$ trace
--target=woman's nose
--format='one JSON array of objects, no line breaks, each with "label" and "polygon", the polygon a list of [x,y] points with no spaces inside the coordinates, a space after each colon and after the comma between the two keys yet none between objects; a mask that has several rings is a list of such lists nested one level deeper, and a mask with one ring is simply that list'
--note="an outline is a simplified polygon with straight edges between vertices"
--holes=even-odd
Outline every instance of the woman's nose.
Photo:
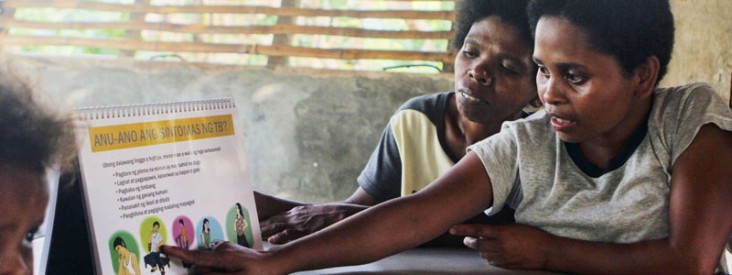
[{"label": "woman's nose", "polygon": [[492,84],[493,80],[493,76],[490,74],[483,68],[479,66],[475,67],[469,71],[469,77],[481,85],[488,86]]},{"label": "woman's nose", "polygon": [[541,94],[541,98],[544,103],[554,105],[561,104],[567,100],[563,97],[562,89],[555,79],[550,78],[538,89],[542,92]]}]

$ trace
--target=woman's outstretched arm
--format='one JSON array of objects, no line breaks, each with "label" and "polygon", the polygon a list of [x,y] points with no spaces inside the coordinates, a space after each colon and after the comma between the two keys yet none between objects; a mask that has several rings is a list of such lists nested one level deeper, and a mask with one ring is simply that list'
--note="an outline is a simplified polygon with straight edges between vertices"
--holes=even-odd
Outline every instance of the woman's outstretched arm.
[{"label": "woman's outstretched arm", "polygon": [[171,256],[180,258],[195,265],[202,271],[212,270],[234,272],[241,272],[245,274],[283,274],[295,271],[367,263],[416,246],[445,232],[451,225],[461,222],[492,205],[492,194],[490,182],[482,163],[474,153],[470,153],[454,167],[427,188],[413,195],[388,201],[371,208],[310,236],[280,247],[274,251],[260,253],[238,247],[228,243],[211,252],[203,251],[186,251],[173,247],[166,246],[163,251]]}]

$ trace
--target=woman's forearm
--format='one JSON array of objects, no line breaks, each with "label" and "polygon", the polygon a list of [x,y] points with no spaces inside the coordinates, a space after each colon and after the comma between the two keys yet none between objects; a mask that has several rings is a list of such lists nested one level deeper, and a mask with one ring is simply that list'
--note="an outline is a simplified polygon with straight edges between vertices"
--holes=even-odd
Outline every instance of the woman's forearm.
[{"label": "woman's forearm", "polygon": [[[654,240],[628,244],[602,243],[576,240],[559,237],[555,237],[551,248],[554,252],[549,254],[546,268],[550,270],[575,273],[588,274],[712,274],[715,267],[703,263],[699,255],[691,255],[690,250],[682,248],[674,248],[667,239]],[[719,259],[719,252],[715,258]]]},{"label": "woman's forearm", "polygon": [[487,174],[478,158],[470,154],[448,172],[424,190],[410,196],[394,199],[370,208],[314,234],[285,246],[274,252],[284,273],[300,270],[308,270],[334,266],[361,264],[373,261],[416,246],[441,234],[451,226],[473,216],[489,206],[492,198],[492,194]]},{"label": "woman's forearm", "polygon": [[410,200],[400,200],[388,202],[364,211],[310,236],[292,243],[275,252],[276,258],[284,260],[281,266],[286,267],[284,274],[299,270],[310,270],[334,266],[353,265],[367,263],[416,246],[437,236],[450,225],[446,224],[441,227],[427,226],[429,222],[424,221],[422,217],[415,214],[420,204]]},{"label": "woman's forearm", "polygon": [[257,209],[258,219],[261,221],[265,220],[272,216],[289,210],[295,207],[300,206],[306,204],[303,203],[277,198],[276,197],[264,194],[254,191],[255,204]]}]

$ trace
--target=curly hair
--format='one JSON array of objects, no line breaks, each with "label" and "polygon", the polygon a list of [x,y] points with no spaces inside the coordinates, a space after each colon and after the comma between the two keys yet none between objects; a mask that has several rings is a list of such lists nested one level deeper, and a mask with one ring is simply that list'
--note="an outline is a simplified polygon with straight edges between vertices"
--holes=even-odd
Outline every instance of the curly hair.
[{"label": "curly hair", "polygon": [[502,22],[515,27],[519,32],[520,38],[533,49],[533,40],[529,26],[526,12],[527,0],[463,0],[460,4],[456,11],[454,27],[454,36],[451,42],[451,46],[453,50],[457,50],[461,48],[470,29],[473,24],[486,18],[492,16],[496,16],[500,18]]},{"label": "curly hair", "polygon": [[590,1],[580,0],[532,0],[529,4],[528,11],[532,33],[536,30],[536,26],[541,16],[556,17],[565,19],[582,30],[586,36],[589,44],[595,50],[614,57],[620,64],[626,76],[631,74],[635,68],[652,56],[656,56],[660,63],[658,82],[662,79],[667,71],[667,66],[670,61],[673,48],[675,31],[673,15],[668,0],[594,0]]},{"label": "curly hair", "polygon": [[0,70],[0,128],[3,132],[0,136],[0,165],[13,165],[27,169],[40,175],[44,175],[47,168],[56,165],[66,166],[75,151],[75,140],[73,136],[73,126],[70,114],[65,115],[38,101],[36,96],[27,83],[17,77],[10,74],[5,70]]}]

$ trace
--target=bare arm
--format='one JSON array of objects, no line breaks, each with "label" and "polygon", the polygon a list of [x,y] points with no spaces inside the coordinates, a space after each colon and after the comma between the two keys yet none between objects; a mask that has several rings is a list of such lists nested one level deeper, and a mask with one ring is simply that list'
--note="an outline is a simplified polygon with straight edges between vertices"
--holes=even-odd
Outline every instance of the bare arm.
[{"label": "bare arm", "polygon": [[[367,208],[379,202],[360,187],[344,202],[311,205],[305,204],[298,205],[284,211],[270,216],[260,224],[263,238],[274,244],[283,244],[312,233],[346,218]],[[260,194],[259,195],[262,202],[270,205],[275,204],[272,200],[286,201]],[[281,202],[282,207],[296,205],[295,203],[283,204]]]},{"label": "bare arm", "polygon": [[500,226],[456,226],[450,231],[459,235],[477,236],[464,239],[467,246],[481,250],[481,255],[494,265],[511,268],[529,268],[548,269],[574,273],[651,274],[712,274],[717,265],[732,227],[732,215],[728,214],[732,206],[732,174],[727,166],[732,162],[732,133],[723,131],[714,125],[704,125],[688,149],[674,163],[669,216],[669,236],[665,239],[645,241],[629,244],[619,244],[582,241],[553,236],[538,229],[522,225]]},{"label": "bare arm", "polygon": [[177,247],[165,246],[163,251],[171,256],[178,257],[193,263],[201,268],[212,267],[218,270],[251,274],[286,274],[294,271],[366,263],[418,245],[446,231],[449,226],[467,219],[483,210],[492,204],[492,194],[490,182],[481,162],[474,153],[470,153],[454,167],[425,189],[415,194],[382,203],[312,235],[280,247],[275,251],[267,252],[262,254],[229,244],[223,245],[214,252],[198,251],[186,251]]},{"label": "bare arm", "polygon": [[[306,206],[311,204],[287,200],[268,195],[255,191],[254,194],[259,220],[261,221],[265,220],[273,216],[287,211],[299,206]],[[343,202],[344,203],[366,206],[371,206],[380,202],[365,191],[360,186],[350,197]]]},{"label": "bare arm", "polygon": [[369,262],[418,245],[437,236],[446,231],[450,225],[463,221],[491,205],[492,194],[488,177],[482,164],[474,153],[470,153],[454,167],[427,188],[413,195],[391,200],[373,207],[320,232],[286,246],[273,253],[273,259],[285,268],[284,272],[344,265],[349,265]]},{"label": "bare arm", "polygon": [[305,203],[295,202],[260,193],[261,192],[254,191],[254,195],[257,212],[259,220],[262,221],[267,219],[272,216],[289,210],[297,206],[306,205]]}]

